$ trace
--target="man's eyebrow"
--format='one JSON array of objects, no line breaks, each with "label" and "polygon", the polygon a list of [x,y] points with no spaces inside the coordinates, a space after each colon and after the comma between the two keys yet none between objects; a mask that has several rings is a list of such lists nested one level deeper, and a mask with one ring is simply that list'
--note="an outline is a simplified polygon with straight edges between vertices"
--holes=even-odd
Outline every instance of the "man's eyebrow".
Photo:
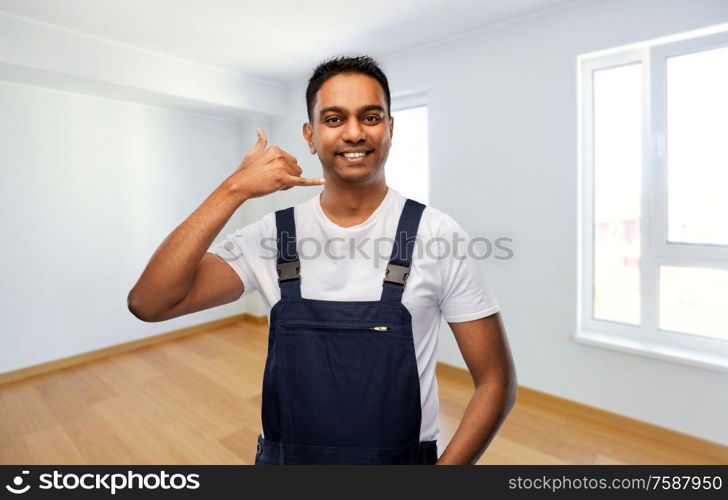
[{"label": "man's eyebrow", "polygon": [[375,110],[384,112],[384,108],[382,106],[378,105],[368,105],[364,106],[359,109],[359,113],[363,113],[369,111],[373,111]]},{"label": "man's eyebrow", "polygon": [[[328,106],[330,107],[323,108],[320,112],[320,117],[323,117],[326,113],[331,112],[345,114],[344,109],[338,106]],[[384,112],[384,108],[379,105],[365,105],[358,110],[358,114],[365,113],[363,112],[371,111],[375,110]]]},{"label": "man's eyebrow", "polygon": [[330,107],[323,108],[320,112],[319,116],[321,117],[327,113],[330,112],[339,113],[344,114],[344,110],[340,107],[336,106],[328,106]]}]

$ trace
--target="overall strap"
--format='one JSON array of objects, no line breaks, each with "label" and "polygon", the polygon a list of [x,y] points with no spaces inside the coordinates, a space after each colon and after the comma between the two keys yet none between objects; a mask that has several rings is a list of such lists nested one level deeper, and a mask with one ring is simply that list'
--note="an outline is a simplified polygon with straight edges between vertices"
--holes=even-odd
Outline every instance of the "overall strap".
[{"label": "overall strap", "polygon": [[414,200],[407,198],[400,217],[390,260],[385,273],[381,301],[401,301],[404,289],[410,270],[415,241],[420,221],[425,205]]},{"label": "overall strap", "polygon": [[276,266],[281,294],[281,298],[301,298],[301,289],[300,262],[297,254],[296,245],[296,232],[294,214],[294,207],[275,211],[276,220],[277,242],[277,262]]}]

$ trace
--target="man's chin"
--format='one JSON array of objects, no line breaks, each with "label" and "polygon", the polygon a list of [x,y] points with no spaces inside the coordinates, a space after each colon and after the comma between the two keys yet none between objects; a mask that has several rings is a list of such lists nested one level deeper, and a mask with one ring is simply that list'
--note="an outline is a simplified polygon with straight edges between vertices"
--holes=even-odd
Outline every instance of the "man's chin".
[{"label": "man's chin", "polygon": [[358,183],[370,181],[372,178],[376,177],[377,172],[378,171],[367,166],[354,166],[342,168],[338,166],[332,168],[331,171],[340,179],[345,182]]}]

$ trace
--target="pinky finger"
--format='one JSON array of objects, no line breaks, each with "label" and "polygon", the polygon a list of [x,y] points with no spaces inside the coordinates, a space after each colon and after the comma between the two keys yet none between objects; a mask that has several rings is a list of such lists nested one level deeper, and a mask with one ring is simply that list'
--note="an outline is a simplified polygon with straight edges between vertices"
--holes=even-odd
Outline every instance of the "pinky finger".
[{"label": "pinky finger", "polygon": [[325,180],[324,178],[307,178],[292,176],[289,179],[293,185],[304,186],[318,186],[324,184]]}]

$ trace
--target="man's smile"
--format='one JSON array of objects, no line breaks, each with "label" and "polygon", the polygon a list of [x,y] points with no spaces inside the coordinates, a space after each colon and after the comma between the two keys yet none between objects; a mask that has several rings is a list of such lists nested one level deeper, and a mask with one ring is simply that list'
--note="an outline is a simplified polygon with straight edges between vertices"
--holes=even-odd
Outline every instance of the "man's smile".
[{"label": "man's smile", "polygon": [[341,151],[336,153],[336,156],[340,157],[347,163],[360,163],[364,161],[374,150],[354,149]]}]

